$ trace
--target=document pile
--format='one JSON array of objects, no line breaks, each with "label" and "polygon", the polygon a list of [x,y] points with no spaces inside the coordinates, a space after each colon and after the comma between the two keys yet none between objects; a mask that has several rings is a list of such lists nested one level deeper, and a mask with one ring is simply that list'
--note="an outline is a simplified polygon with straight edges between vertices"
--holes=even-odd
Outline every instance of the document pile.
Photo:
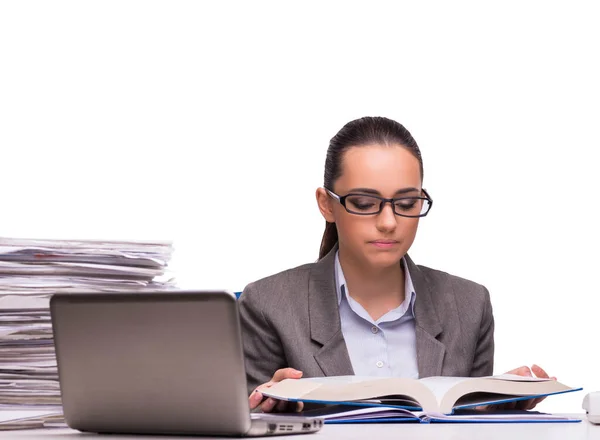
[{"label": "document pile", "polygon": [[[61,410],[61,403],[49,308],[51,294],[59,292],[134,292],[148,289],[157,290],[168,290],[174,288],[174,281],[166,278],[167,266],[173,250],[170,242],[73,241],[13,239],[0,237],[0,411],[35,411],[36,417],[23,424],[30,426],[33,422],[43,424],[45,418],[40,416],[40,411],[47,411],[47,421],[55,421]],[[16,428],[7,421],[0,421],[0,430]]]}]

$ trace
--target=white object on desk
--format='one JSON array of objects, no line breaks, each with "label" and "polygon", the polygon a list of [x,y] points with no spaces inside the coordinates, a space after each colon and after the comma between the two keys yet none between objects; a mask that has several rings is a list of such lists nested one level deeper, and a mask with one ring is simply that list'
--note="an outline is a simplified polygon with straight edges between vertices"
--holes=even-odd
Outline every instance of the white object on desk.
[{"label": "white object on desk", "polygon": [[600,392],[591,392],[586,395],[583,400],[582,407],[586,412],[588,420],[592,423],[596,424],[600,424]]}]

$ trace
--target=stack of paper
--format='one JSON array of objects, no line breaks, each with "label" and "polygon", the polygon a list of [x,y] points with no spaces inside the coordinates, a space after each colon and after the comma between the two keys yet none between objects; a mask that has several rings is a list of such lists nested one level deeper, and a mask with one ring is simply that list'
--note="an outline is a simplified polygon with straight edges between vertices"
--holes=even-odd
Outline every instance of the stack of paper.
[{"label": "stack of paper", "polygon": [[47,427],[65,427],[61,410],[4,410],[0,412],[0,430],[33,429],[37,429]]},{"label": "stack of paper", "polygon": [[[56,409],[60,410],[60,395],[49,308],[49,301],[52,294],[59,292],[133,292],[143,290],[166,290],[174,288],[174,281],[168,279],[166,271],[173,250],[170,242],[81,241],[35,240],[0,238],[0,410],[35,410],[46,411],[55,417]],[[0,430],[6,425],[0,423]]]},{"label": "stack of paper", "polygon": [[167,242],[80,241],[40,240],[32,240],[0,238],[0,309],[32,309],[47,308],[49,298],[53,292],[80,291],[84,290],[109,292],[114,291],[145,289],[150,286],[155,289],[170,288],[172,283],[159,280],[165,275],[166,266],[172,255],[172,244]]}]

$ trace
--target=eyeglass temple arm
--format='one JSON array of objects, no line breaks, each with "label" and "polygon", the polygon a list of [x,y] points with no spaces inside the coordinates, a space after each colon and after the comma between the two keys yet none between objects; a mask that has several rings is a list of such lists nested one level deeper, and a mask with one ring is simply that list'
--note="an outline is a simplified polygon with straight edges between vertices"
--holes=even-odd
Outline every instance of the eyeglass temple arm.
[{"label": "eyeglass temple arm", "polygon": [[339,196],[328,189],[326,188],[324,188],[327,193],[332,197],[339,201],[341,200],[340,196]]}]

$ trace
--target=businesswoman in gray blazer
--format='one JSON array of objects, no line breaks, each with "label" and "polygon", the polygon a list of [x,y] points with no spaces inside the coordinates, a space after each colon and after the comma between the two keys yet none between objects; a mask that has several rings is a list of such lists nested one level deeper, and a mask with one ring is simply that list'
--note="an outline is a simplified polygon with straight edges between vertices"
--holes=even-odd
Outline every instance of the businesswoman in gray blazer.
[{"label": "businesswoman in gray blazer", "polygon": [[[489,294],[485,286],[446,273],[415,264],[407,253],[415,238],[420,218],[428,214],[433,204],[432,198],[423,187],[423,164],[419,147],[407,129],[397,122],[383,117],[365,117],[348,123],[331,139],[326,158],[324,186],[316,191],[317,203],[326,225],[317,262],[297,267],[252,283],[245,288],[239,300],[251,409],[260,406],[263,411],[288,410],[285,403],[263,398],[260,389],[285,378],[344,375],[422,377],[438,375],[457,376],[483,376],[492,374],[494,353],[494,322]],[[511,372],[519,374],[532,374],[527,366]],[[539,367],[534,366],[534,374],[548,377]],[[528,401],[520,407],[532,407],[537,402]]]}]

